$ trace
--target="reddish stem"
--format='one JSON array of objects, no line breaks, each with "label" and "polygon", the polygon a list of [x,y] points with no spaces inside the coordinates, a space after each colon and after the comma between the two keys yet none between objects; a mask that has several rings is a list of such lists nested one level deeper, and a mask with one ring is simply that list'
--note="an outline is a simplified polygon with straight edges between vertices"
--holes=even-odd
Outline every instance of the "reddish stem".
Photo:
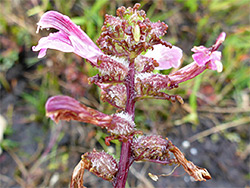
[{"label": "reddish stem", "polygon": [[[116,176],[116,179],[113,184],[115,188],[124,188],[126,183],[128,173],[130,165],[132,164],[133,160],[131,156],[132,155],[131,146],[131,140],[129,138],[127,142],[123,142],[122,145],[119,164],[118,171],[118,172]],[[134,58],[130,60],[129,70],[126,78],[125,79],[124,83],[126,87],[127,93],[127,99],[125,111],[126,112],[133,116],[133,121],[134,119],[135,105],[135,86],[134,79],[135,75],[134,62]]]}]

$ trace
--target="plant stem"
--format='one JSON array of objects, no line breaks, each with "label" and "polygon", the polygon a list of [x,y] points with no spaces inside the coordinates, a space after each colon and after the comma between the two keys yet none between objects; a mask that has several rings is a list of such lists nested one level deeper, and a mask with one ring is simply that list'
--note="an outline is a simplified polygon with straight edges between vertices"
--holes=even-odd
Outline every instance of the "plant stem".
[{"label": "plant stem", "polygon": [[[121,151],[119,164],[118,171],[117,176],[116,174],[116,179],[113,184],[115,188],[124,188],[125,186],[128,173],[130,165],[132,164],[132,160],[133,160],[131,157],[132,153],[130,148],[132,139],[128,139],[128,141],[127,142],[123,142],[122,145]],[[134,59],[130,59],[129,71],[128,72],[125,82],[125,84],[127,92],[127,99],[125,111],[126,112],[130,115],[132,115],[134,121],[135,103],[135,87],[134,78],[135,74],[134,63]]]}]

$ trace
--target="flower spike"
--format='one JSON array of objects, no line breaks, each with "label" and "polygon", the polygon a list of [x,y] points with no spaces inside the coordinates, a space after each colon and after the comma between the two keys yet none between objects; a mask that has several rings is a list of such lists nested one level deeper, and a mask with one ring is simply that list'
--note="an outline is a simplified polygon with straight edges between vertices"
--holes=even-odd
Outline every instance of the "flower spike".
[{"label": "flower spike", "polygon": [[[65,52],[72,52],[86,59],[100,72],[88,79],[90,83],[94,83],[101,88],[101,99],[106,102],[119,109],[114,114],[108,115],[86,106],[73,98],[66,96],[56,96],[49,98],[46,104],[46,115],[57,123],[60,120],[74,120],[93,124],[102,128],[105,128],[110,135],[105,137],[105,144],[108,146],[111,140],[117,139],[122,143],[119,163],[110,155],[105,152],[98,152],[94,149],[90,152],[85,153],[73,172],[70,188],[84,188],[83,181],[84,170],[88,170],[97,176],[111,182],[114,187],[124,188],[128,174],[129,168],[134,161],[145,161],[157,163],[165,165],[172,164],[182,165],[185,171],[197,181],[205,181],[212,178],[206,168],[201,168],[186,159],[183,153],[169,140],[157,135],[144,136],[142,131],[136,130],[135,117],[135,103],[140,100],[149,99],[155,99],[168,100],[172,102],[178,101],[182,104],[184,103],[183,99],[178,95],[169,95],[167,92],[178,87],[180,83],[192,79],[207,69],[218,70],[216,71],[221,72],[223,68],[221,61],[221,52],[217,51],[219,47],[225,39],[226,34],[223,32],[219,35],[214,45],[209,48],[202,46],[192,48],[194,61],[190,64],[176,71],[173,71],[168,75],[152,72],[156,69],[161,70],[179,67],[181,63],[182,53],[181,49],[161,39],[167,32],[168,26],[163,22],[158,21],[154,23],[149,20],[143,10],[140,10],[140,4],[136,3],[132,8],[121,7],[117,9],[117,17],[109,15],[105,15],[105,19],[101,34],[97,41],[99,47],[75,24],[67,17],[55,11],[48,11],[43,15],[38,23],[37,33],[40,29],[47,28],[53,28],[59,30],[58,31],[40,39],[37,46],[33,46],[33,51],[39,51],[39,58],[44,57],[48,48],[59,50]],[[150,175],[155,179],[164,175]]]}]

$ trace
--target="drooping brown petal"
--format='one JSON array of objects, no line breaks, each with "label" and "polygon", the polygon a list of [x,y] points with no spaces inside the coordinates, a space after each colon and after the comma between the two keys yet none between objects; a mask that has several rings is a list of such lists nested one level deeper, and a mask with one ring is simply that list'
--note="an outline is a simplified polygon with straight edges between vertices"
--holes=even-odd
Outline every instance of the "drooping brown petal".
[{"label": "drooping brown petal", "polygon": [[211,179],[211,176],[208,171],[204,168],[199,167],[195,165],[190,161],[188,161],[180,150],[175,146],[173,146],[170,150],[174,155],[179,163],[180,164],[181,164],[186,172],[196,180],[194,181],[205,181]]},{"label": "drooping brown petal", "polygon": [[73,172],[71,180],[70,188],[85,188],[87,187],[83,186],[83,178],[85,167],[84,162],[81,160],[74,169]]},{"label": "drooping brown petal", "polygon": [[49,98],[46,104],[46,115],[56,122],[60,120],[64,120],[68,121],[73,120],[79,121],[87,123],[91,123],[98,126],[103,127],[108,126],[112,120],[112,116],[107,115],[98,111],[88,107],[82,104],[76,100],[70,97],[66,96],[56,96]]}]

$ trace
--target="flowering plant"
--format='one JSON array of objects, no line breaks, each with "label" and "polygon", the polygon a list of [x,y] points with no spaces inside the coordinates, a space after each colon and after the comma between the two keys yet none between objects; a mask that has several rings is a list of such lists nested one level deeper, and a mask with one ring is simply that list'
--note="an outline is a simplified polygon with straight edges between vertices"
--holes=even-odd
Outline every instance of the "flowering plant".
[{"label": "flowering plant", "polygon": [[[33,47],[33,51],[40,51],[38,57],[41,58],[45,56],[48,48],[59,50],[65,52],[73,52],[87,60],[93,66],[99,70],[99,74],[89,78],[89,82],[95,84],[101,88],[101,99],[119,109],[117,113],[110,115],[105,114],[89,107],[68,96],[54,96],[47,100],[46,107],[46,115],[56,122],[60,120],[74,120],[93,124],[102,128],[106,128],[110,135],[105,138],[105,142],[108,146],[111,140],[118,139],[122,144],[120,160],[116,161],[112,156],[105,152],[98,152],[94,148],[92,152],[83,154],[80,161],[73,171],[71,183],[71,187],[83,187],[83,178],[84,170],[88,170],[103,179],[112,182],[114,187],[125,187],[128,172],[129,168],[134,161],[146,161],[163,164],[173,164],[182,165],[185,171],[197,181],[205,181],[211,177],[207,170],[199,167],[188,161],[180,150],[169,140],[157,135],[145,135],[140,131],[135,129],[134,116],[135,118],[135,103],[140,100],[147,99],[159,99],[168,100],[172,102],[178,101],[184,103],[182,98],[178,95],[169,95],[162,90],[170,90],[178,87],[178,84],[191,79],[195,77],[207,69],[218,70],[216,71],[221,72],[223,68],[221,61],[221,52],[216,51],[225,39],[226,34],[222,32],[212,47],[208,48],[201,46],[192,48],[194,62],[168,75],[164,75],[159,73],[153,73],[154,68],[160,70],[179,67],[181,62],[182,54],[182,50],[161,39],[166,33],[168,26],[164,23],[159,21],[154,23],[149,20],[143,10],[139,10],[140,4],[137,4],[132,8],[119,7],[117,11],[117,17],[106,15],[101,35],[97,41],[98,46],[76,25],[66,16],[54,11],[47,12],[43,15],[38,23],[38,32],[40,28],[53,28],[59,30],[58,31],[40,39],[38,45]],[[156,175],[151,175],[152,178],[157,179]]]}]

